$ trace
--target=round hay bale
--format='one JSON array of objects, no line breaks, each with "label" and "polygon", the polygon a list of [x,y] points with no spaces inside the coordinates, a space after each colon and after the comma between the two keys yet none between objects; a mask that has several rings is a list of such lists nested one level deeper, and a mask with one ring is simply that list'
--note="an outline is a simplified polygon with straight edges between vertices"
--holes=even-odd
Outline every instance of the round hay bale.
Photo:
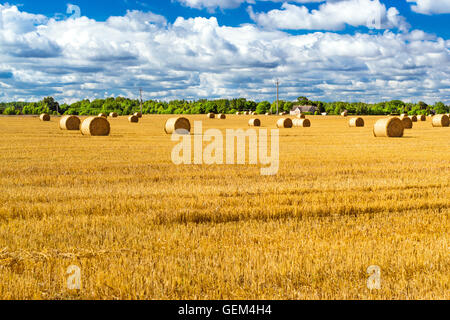
[{"label": "round hay bale", "polygon": [[80,129],[82,134],[84,135],[97,136],[108,136],[110,133],[110,124],[106,118],[102,117],[90,117],[86,119],[85,119],[81,125]]},{"label": "round hay bale", "polygon": [[264,114],[267,116],[271,115],[271,114],[267,112],[267,113]]},{"label": "round hay bale", "polygon": [[400,116],[400,120],[401,119],[408,116],[406,113],[402,113]]},{"label": "round hay bale", "polygon": [[277,127],[280,128],[291,128],[293,127],[293,123],[291,119],[289,118],[282,118],[277,121]]},{"label": "round hay bale", "polygon": [[137,116],[138,118],[142,118],[143,116],[141,112],[138,112],[134,113],[134,116]]},{"label": "round hay bale", "polygon": [[236,115],[240,115],[241,114],[238,110],[238,112],[236,112]]},{"label": "round hay bale", "polygon": [[45,113],[40,115],[40,120],[43,121],[50,121],[50,119],[51,119],[49,114]]},{"label": "round hay bale", "polygon": [[219,119],[226,119],[226,115],[224,114],[218,114],[217,117]]},{"label": "round hay bale", "polygon": [[305,119],[306,117],[307,116],[303,113],[301,113],[297,115],[297,118],[300,119]]},{"label": "round hay bale", "polygon": [[207,116],[207,118],[212,119],[216,118],[215,117],[215,114],[213,113],[208,113]]},{"label": "round hay bale", "polygon": [[59,125],[61,130],[80,130],[80,128],[81,120],[76,116],[70,115],[66,115],[61,118]]},{"label": "round hay bale", "polygon": [[417,122],[418,120],[416,115],[413,115],[408,117],[410,118],[412,122]]},{"label": "round hay bale", "polygon": [[348,111],[346,110],[342,112],[341,115],[341,116],[346,117],[348,116]]},{"label": "round hay bale", "polygon": [[118,116],[119,115],[115,112],[112,112],[108,115],[113,118],[117,118]]},{"label": "round hay bale", "polygon": [[128,117],[128,121],[131,123],[138,123],[139,121],[139,117],[135,115],[132,115]]},{"label": "round hay bale", "polygon": [[168,134],[172,134],[175,132],[178,134],[189,134],[191,129],[191,126],[189,120],[183,117],[175,117],[177,118],[172,118],[168,119],[165,125],[165,132]]},{"label": "round hay bale", "polygon": [[259,127],[261,126],[261,122],[260,120],[255,118],[256,119],[250,119],[248,125],[249,123],[249,126]]},{"label": "round hay bale", "polygon": [[426,116],[424,115],[418,115],[417,117],[418,121],[426,121]]},{"label": "round hay bale", "polygon": [[298,118],[293,120],[293,126],[296,127],[311,127],[311,123],[309,119],[298,119]]},{"label": "round hay bale", "polygon": [[441,114],[439,115],[435,115],[432,119],[432,123],[433,127],[449,127],[450,123],[450,121],[449,116],[448,116],[445,114]]},{"label": "round hay bale", "polygon": [[403,117],[401,117],[400,119],[402,122],[405,130],[406,129],[412,129],[413,127],[413,123],[411,119],[407,116]]},{"label": "round hay bale", "polygon": [[349,126],[352,127],[364,127],[365,123],[363,118],[359,117],[356,117],[349,120]]},{"label": "round hay bale", "polygon": [[378,120],[375,124],[374,127],[373,132],[375,137],[403,137],[404,132],[404,128],[402,120],[401,120],[397,117],[389,117],[391,118],[386,118]]},{"label": "round hay bale", "polygon": [[101,113],[97,116],[99,117],[108,118],[108,115],[105,113]]}]

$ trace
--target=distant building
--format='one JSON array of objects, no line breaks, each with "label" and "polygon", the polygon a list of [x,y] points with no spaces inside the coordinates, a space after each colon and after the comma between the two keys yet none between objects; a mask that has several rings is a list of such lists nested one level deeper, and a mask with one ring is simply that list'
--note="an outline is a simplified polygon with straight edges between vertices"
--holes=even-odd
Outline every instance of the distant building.
[{"label": "distant building", "polygon": [[291,110],[290,113],[292,115],[297,115],[301,113],[305,113],[307,112],[311,113],[315,113],[317,109],[317,107],[316,106],[306,105],[294,105]]}]

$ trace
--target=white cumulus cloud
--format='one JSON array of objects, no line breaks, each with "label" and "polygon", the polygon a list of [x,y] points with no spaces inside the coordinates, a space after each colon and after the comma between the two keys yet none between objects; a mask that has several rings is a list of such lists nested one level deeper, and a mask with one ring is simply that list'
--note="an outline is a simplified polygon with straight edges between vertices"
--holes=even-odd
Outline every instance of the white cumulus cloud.
[{"label": "white cumulus cloud", "polygon": [[84,17],[60,21],[22,12],[16,7],[0,5],[3,23],[0,27],[0,100],[38,100],[47,95],[52,95],[62,102],[87,98],[91,99],[122,95],[135,98],[143,87],[146,99],[184,99],[242,97],[259,100],[274,100],[274,78],[281,78],[281,98],[292,99],[304,94],[312,99],[377,101],[383,99],[423,100],[429,102],[440,100],[450,103],[450,41],[416,30],[399,33],[389,31],[379,34],[340,34],[329,32],[316,32],[296,36],[279,30],[261,28],[251,24],[234,27],[220,25],[216,18],[179,18],[170,24],[164,18],[149,12],[131,11],[124,16],[112,17],[102,22]]},{"label": "white cumulus cloud", "polygon": [[413,11],[418,13],[430,15],[431,14],[443,14],[450,13],[450,0],[407,0],[407,2],[411,2],[416,4],[411,6],[411,8]]},{"label": "white cumulus cloud", "polygon": [[268,12],[254,13],[251,6],[248,10],[251,18],[259,25],[268,28],[273,28],[289,30],[343,30],[347,24],[354,27],[365,26],[370,28],[379,29],[398,28],[405,31],[408,27],[403,17],[400,16],[398,10],[394,7],[387,9],[385,5],[378,0],[347,0],[343,1],[322,3],[317,10],[310,10],[305,6],[300,6],[287,3],[283,3],[281,10],[272,10]]}]

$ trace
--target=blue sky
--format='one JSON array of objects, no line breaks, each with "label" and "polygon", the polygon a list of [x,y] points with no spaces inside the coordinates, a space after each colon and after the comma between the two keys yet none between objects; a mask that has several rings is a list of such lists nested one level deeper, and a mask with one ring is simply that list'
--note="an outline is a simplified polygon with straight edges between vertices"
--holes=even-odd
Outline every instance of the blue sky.
[{"label": "blue sky", "polygon": [[[147,99],[186,99],[243,97],[258,100],[273,100],[273,79],[280,78],[282,85],[282,98],[292,100],[301,95],[328,101],[346,100],[371,102],[393,99],[450,103],[450,13],[450,0],[325,0],[160,0],[146,1],[124,0],[79,0],[70,2],[21,0],[0,2],[0,101],[21,100],[38,100],[47,95],[52,95],[61,101],[70,102],[84,98],[90,99],[121,95],[135,98],[139,87],[143,87]],[[80,8],[80,17],[67,14],[68,7]]]}]

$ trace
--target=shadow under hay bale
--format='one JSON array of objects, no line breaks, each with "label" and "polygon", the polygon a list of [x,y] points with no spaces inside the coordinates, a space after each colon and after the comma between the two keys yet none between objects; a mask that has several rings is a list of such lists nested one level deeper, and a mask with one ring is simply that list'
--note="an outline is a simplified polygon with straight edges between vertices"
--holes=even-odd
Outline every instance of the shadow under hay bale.
[{"label": "shadow under hay bale", "polygon": [[102,117],[90,117],[86,119],[85,119],[82,124],[80,129],[82,134],[84,135],[95,136],[108,136],[110,133],[110,124],[106,118]]},{"label": "shadow under hay bale", "polygon": [[373,132],[375,137],[403,137],[404,133],[404,128],[402,120],[396,117],[391,117],[389,118],[381,119],[376,122],[374,126]]}]

